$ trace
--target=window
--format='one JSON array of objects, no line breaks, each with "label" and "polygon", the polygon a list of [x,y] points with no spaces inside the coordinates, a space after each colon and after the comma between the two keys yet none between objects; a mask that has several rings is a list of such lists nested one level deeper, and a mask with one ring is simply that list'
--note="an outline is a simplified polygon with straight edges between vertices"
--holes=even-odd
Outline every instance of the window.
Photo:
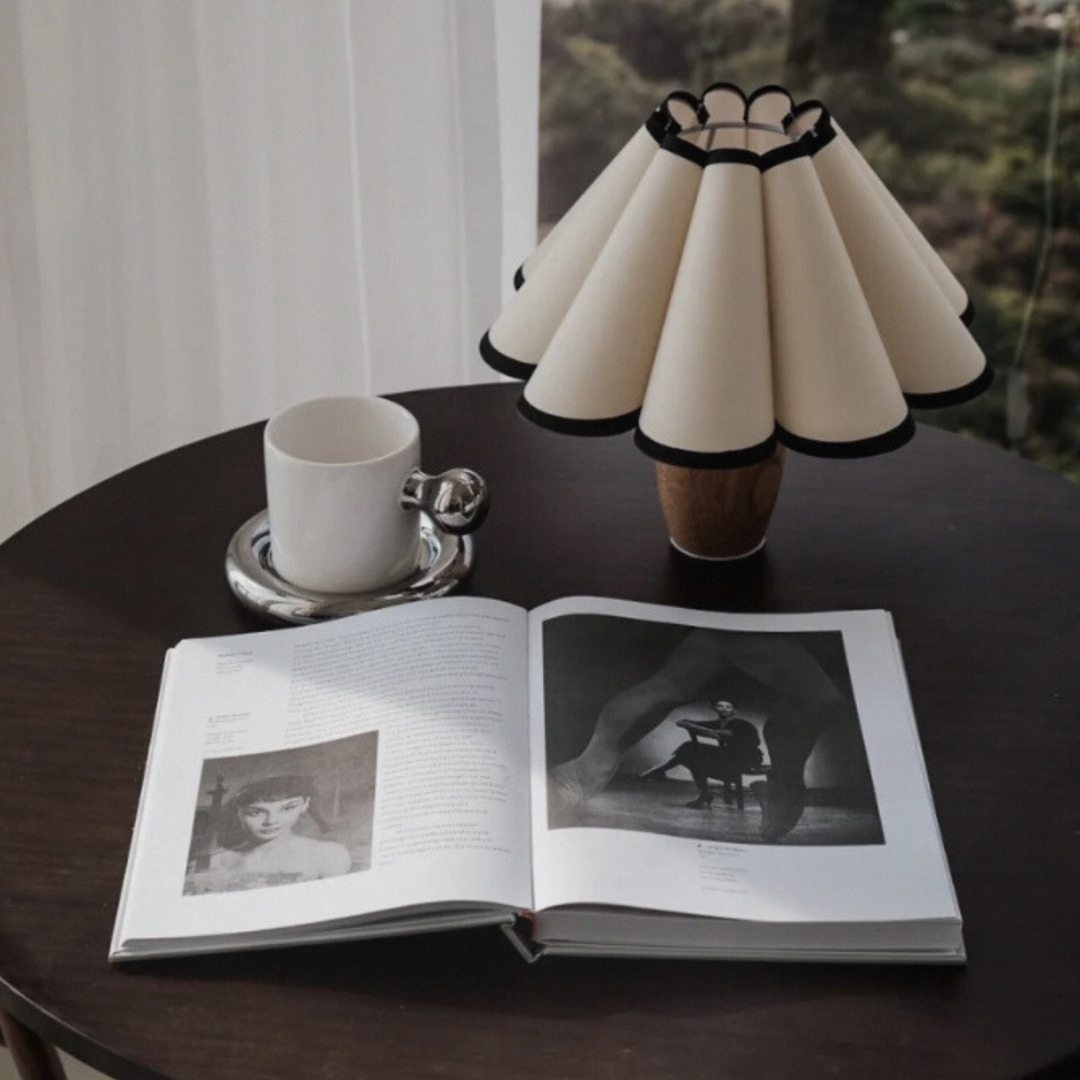
[{"label": "window", "polygon": [[540,234],[560,217],[666,93],[679,87],[697,91],[722,78],[747,88],[779,81],[797,97],[821,97],[966,286],[978,311],[973,330],[997,374],[991,390],[963,407],[925,414],[922,419],[1015,449],[1027,457],[1080,481],[1080,57],[1080,15],[1075,4],[1052,0],[546,0],[543,16],[540,155]]}]

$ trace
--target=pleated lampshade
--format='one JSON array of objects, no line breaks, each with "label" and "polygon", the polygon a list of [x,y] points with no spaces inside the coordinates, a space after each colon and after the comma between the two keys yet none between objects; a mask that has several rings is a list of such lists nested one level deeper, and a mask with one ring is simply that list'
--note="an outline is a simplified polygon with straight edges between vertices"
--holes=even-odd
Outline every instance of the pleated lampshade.
[{"label": "pleated lampshade", "polygon": [[778,443],[819,456],[862,456],[896,448],[915,432],[909,408],[955,404],[979,393],[991,380],[985,358],[966,327],[972,312],[966,292],[819,101],[796,105],[783,87],[765,86],[747,97],[733,84],[718,83],[698,97],[681,92],[668,96],[544,240],[518,273],[516,292],[480,344],[483,357],[497,371],[527,380],[519,408],[531,420],[557,431],[602,435],[634,429],[639,448],[661,462],[698,469],[735,468],[766,460]]}]

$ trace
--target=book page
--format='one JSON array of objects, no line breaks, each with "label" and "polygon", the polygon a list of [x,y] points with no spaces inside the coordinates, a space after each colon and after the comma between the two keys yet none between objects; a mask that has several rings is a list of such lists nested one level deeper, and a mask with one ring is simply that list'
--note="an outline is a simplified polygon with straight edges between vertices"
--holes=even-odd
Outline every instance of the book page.
[{"label": "book page", "polygon": [[798,922],[908,920],[958,916],[890,618],[882,611],[789,615],[729,615],[589,598],[560,600],[533,611],[530,623],[531,743],[536,910],[567,904],[614,905],[715,917]]},{"label": "book page", "polygon": [[526,709],[526,615],[521,609],[497,601],[451,598],[405,605],[315,626],[183,642],[169,653],[117,939],[167,939],[235,933],[354,918],[385,910],[436,904],[528,906],[531,902]]}]

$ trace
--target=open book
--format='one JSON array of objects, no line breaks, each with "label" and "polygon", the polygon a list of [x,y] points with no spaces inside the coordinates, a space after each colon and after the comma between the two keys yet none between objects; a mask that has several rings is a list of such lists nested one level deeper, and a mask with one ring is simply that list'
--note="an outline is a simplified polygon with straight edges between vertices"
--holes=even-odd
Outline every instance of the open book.
[{"label": "open book", "polygon": [[307,627],[181,642],[167,657],[133,842],[110,954],[116,960],[500,924],[524,953],[805,960],[963,961],[961,922],[940,838],[891,618],[881,611],[788,615],[719,614],[593,598],[562,599],[529,612],[495,600],[449,597]]}]

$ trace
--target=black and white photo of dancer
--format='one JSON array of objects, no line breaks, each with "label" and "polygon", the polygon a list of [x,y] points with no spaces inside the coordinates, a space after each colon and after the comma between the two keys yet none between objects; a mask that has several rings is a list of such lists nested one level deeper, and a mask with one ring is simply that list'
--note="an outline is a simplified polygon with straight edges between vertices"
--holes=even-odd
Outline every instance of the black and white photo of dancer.
[{"label": "black and white photo of dancer", "polygon": [[[563,649],[545,669],[549,757],[549,825],[630,828],[773,843],[881,843],[883,839],[840,633],[825,631],[798,633],[718,631],[594,615],[571,615],[545,624],[545,651]],[[594,684],[617,686],[600,702],[592,691]],[[567,677],[567,656],[589,657],[592,670],[580,660]],[[629,669],[636,658],[646,663],[644,676]]]}]

